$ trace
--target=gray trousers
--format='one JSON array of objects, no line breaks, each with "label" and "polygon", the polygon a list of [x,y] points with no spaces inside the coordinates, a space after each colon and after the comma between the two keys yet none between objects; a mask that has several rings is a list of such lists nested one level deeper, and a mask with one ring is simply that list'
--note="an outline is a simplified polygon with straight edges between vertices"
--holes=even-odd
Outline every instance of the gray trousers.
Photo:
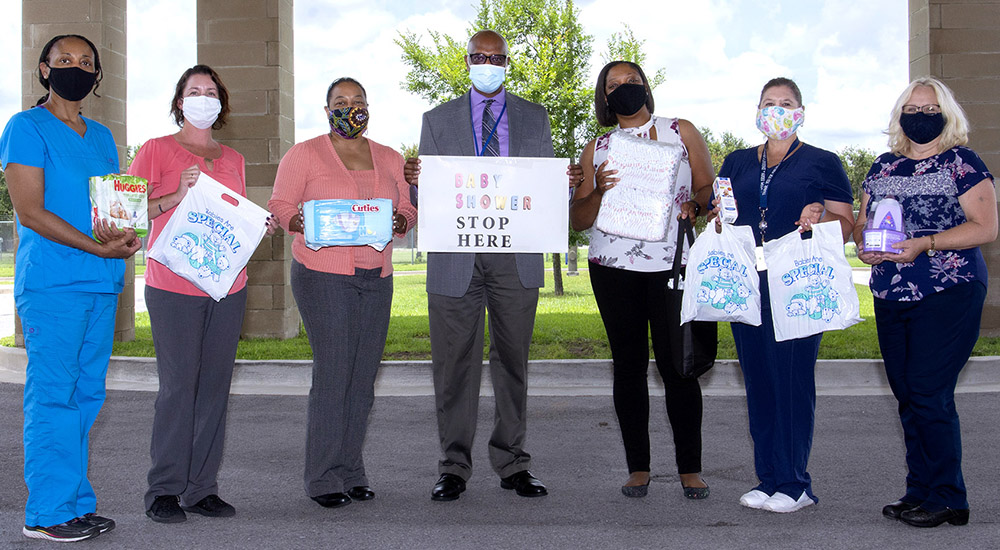
[{"label": "gray trousers", "polygon": [[477,254],[472,280],[465,295],[458,298],[428,293],[430,336],[439,436],[444,458],[439,464],[439,473],[455,474],[467,480],[472,472],[471,450],[475,436],[481,379],[485,316],[489,310],[490,354],[490,373],[495,395],[494,429],[489,442],[489,455],[492,467],[502,478],[530,468],[530,455],[522,449],[526,436],[527,366],[539,289],[526,289],[521,285],[513,254]]},{"label": "gray trousers", "polygon": [[292,289],[313,351],[313,377],[309,396],[304,480],[306,493],[310,497],[343,492],[354,487],[368,485],[362,454],[369,414],[374,401],[374,384],[384,349],[388,329],[393,290],[392,277],[380,277],[381,269],[365,270],[357,269],[353,277],[310,270],[294,260],[291,270]]},{"label": "gray trousers", "polygon": [[152,464],[148,474],[149,488],[144,498],[147,510],[159,495],[178,495],[185,506],[194,505],[204,497],[218,493],[217,475],[222,462],[227,407],[234,363],[248,294],[245,288],[217,302],[210,297],[190,296],[145,286],[145,299],[149,313],[157,363],[159,389],[155,403],[150,452]]}]

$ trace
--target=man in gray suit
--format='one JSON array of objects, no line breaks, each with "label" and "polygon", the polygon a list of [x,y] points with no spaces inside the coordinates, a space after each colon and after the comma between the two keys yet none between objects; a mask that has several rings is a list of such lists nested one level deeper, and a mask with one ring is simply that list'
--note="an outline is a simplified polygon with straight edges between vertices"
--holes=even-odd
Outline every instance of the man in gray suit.
[{"label": "man in gray suit", "polygon": [[[447,501],[458,499],[471,475],[471,449],[475,434],[481,377],[485,311],[489,310],[490,370],[496,401],[494,429],[488,445],[491,465],[501,478],[501,486],[525,497],[546,496],[546,487],[529,472],[531,456],[523,449],[526,433],[527,365],[539,289],[544,283],[544,267],[542,254],[502,253],[429,253],[427,261],[427,285],[434,384],[440,441],[444,457],[439,464],[440,477],[432,492],[432,500]],[[473,85],[471,91],[424,114],[419,149],[420,155],[550,157],[554,155],[548,116],[545,108],[515,96],[503,87],[509,52],[504,38],[492,30],[483,30],[471,37],[465,59]],[[418,185],[419,160],[410,158],[404,170],[408,183]],[[571,180],[582,180],[582,173],[570,171]]]}]

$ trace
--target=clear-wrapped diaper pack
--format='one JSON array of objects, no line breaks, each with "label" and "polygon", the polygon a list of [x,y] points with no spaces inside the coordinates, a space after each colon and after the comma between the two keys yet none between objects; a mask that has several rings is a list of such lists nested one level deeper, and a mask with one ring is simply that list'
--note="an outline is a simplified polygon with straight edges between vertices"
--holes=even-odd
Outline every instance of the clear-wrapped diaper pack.
[{"label": "clear-wrapped diaper pack", "polygon": [[327,246],[351,246],[368,245],[379,251],[383,250],[392,239],[392,201],[387,199],[355,200],[345,199],[310,200],[303,204],[304,228],[305,244],[314,250]]}]

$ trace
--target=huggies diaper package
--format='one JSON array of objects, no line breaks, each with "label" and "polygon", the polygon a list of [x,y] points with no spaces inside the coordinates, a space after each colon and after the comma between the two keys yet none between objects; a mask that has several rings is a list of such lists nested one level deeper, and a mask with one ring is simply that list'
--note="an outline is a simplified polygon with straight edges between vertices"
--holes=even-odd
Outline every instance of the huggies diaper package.
[{"label": "huggies diaper package", "polygon": [[131,227],[139,237],[146,237],[148,228],[147,197],[147,180],[140,177],[121,174],[109,174],[104,176],[97,176],[89,178],[91,207],[92,228],[96,226],[101,219],[106,219],[120,229]]},{"label": "huggies diaper package", "polygon": [[327,246],[348,246],[369,245],[380,252],[392,239],[392,201],[388,199],[356,200],[342,199],[309,200],[303,204],[305,245],[314,250]]}]

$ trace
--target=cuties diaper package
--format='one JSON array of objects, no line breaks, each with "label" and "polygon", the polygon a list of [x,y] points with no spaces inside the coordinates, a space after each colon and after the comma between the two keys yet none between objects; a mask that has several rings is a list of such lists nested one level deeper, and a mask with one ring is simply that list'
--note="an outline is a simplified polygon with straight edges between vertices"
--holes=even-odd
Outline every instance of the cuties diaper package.
[{"label": "cuties diaper package", "polygon": [[305,244],[314,250],[327,246],[350,246],[369,245],[380,252],[392,241],[392,201],[388,199],[354,200],[344,199],[308,200],[303,206]]},{"label": "cuties diaper package", "polygon": [[133,228],[139,237],[146,237],[148,229],[147,196],[147,181],[140,177],[121,174],[110,174],[103,176],[96,176],[89,179],[92,220],[92,228],[96,226],[101,219],[106,219],[120,229],[128,227]]}]

